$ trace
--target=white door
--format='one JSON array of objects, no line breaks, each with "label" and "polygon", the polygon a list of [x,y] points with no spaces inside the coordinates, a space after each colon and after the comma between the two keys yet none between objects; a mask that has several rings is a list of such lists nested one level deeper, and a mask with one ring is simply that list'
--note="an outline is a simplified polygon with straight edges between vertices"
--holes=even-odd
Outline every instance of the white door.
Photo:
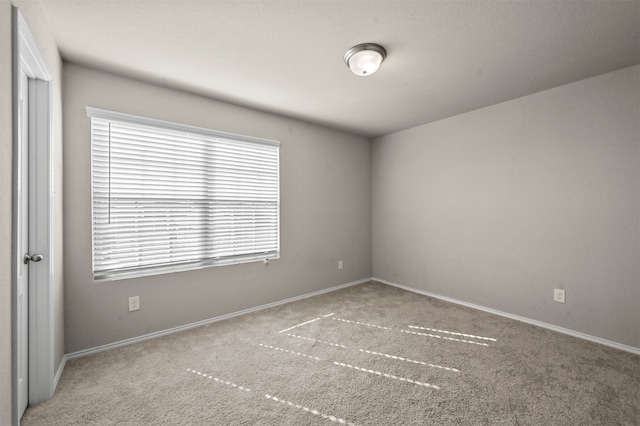
[{"label": "white door", "polygon": [[16,216],[17,244],[17,345],[18,404],[20,418],[28,405],[29,391],[28,387],[29,379],[29,336],[28,332],[29,328],[29,265],[24,262],[23,255],[28,253],[29,229],[28,219],[29,215],[29,180],[28,123],[29,110],[28,99],[28,79],[26,74],[20,69],[19,84],[18,137],[18,183],[17,187],[18,193],[18,212]]},{"label": "white door", "polygon": [[[13,242],[15,276],[12,285],[12,304],[15,310],[12,337],[15,343],[16,369],[16,379],[12,384],[12,389],[16,396],[12,407],[16,417],[21,418],[27,406],[49,399],[55,390],[53,299],[51,285],[53,274],[52,264],[51,217],[51,85],[51,76],[22,15],[16,7],[12,7],[13,21],[13,39],[17,41],[14,67],[17,71],[17,94],[13,104],[17,127],[13,146],[15,179],[13,203],[15,209]],[[43,259],[36,251],[48,258]]]}]

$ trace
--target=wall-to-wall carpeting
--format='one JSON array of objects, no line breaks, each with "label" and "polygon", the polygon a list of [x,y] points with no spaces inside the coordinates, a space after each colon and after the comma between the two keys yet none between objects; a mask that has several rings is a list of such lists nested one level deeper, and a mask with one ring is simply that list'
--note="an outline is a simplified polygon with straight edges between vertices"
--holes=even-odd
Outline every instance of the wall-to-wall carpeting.
[{"label": "wall-to-wall carpeting", "polygon": [[368,283],[70,361],[66,367],[54,398],[26,410],[22,425],[117,424],[298,425],[333,424],[358,425],[489,424],[549,425],[554,424],[637,424],[640,414],[640,360],[639,356],[483,312],[437,300],[378,283]]}]

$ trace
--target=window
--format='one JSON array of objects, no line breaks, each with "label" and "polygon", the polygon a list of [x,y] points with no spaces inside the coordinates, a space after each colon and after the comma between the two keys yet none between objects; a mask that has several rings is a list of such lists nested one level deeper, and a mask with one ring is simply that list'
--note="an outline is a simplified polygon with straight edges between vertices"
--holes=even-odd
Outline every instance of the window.
[{"label": "window", "polygon": [[124,278],[219,265],[279,258],[279,142],[223,133],[210,130],[87,107],[87,115],[91,117],[93,274],[95,280]]}]

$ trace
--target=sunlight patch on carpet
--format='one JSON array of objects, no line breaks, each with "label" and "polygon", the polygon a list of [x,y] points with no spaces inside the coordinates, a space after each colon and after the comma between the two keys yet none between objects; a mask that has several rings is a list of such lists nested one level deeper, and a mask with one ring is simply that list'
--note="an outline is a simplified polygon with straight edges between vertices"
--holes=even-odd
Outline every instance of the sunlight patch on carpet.
[{"label": "sunlight patch on carpet", "polygon": [[357,426],[356,424],[341,418],[331,415],[326,414],[310,408],[294,403],[290,401],[279,398],[268,394],[265,395],[266,398],[280,403],[309,413],[318,416],[336,423],[343,424],[350,426]]},{"label": "sunlight patch on carpet", "polygon": [[335,314],[331,313],[320,317],[318,317],[314,319],[301,323],[283,330],[279,331],[279,333],[282,333],[307,324],[312,323],[319,320],[323,318],[329,317]]},{"label": "sunlight patch on carpet", "polygon": [[447,331],[446,330],[434,329],[426,327],[415,326],[409,325],[408,327],[413,329],[417,329],[448,334],[472,338],[476,339],[487,340],[496,342],[498,340],[497,339],[489,337],[477,336],[474,335],[457,332]]},{"label": "sunlight patch on carpet", "polygon": [[392,359],[397,360],[418,364],[423,365],[434,368],[450,371],[457,372],[461,372],[458,369],[449,367],[442,366],[415,360],[393,355],[382,353],[361,349],[359,351],[370,354],[381,356]]},{"label": "sunlight patch on carpet", "polygon": [[334,361],[333,363],[338,366],[344,367],[357,370],[363,372],[397,380],[438,390],[440,390],[439,386],[414,380],[385,373],[379,371],[373,370],[368,369]]},{"label": "sunlight patch on carpet", "polygon": [[233,387],[243,391],[250,392],[251,390],[252,389],[237,384],[229,381],[226,381],[199,371],[187,368],[186,371],[196,374],[201,377],[204,378],[210,379],[218,383]]},{"label": "sunlight patch on carpet", "polygon": [[322,360],[320,358],[310,355],[285,349],[269,345],[259,344],[259,346],[291,354],[304,357],[310,358],[318,361]]},{"label": "sunlight patch on carpet", "polygon": [[488,347],[489,345],[485,343],[483,343],[461,339],[459,339],[448,337],[435,335],[427,333],[421,333],[412,331],[404,330],[400,330],[401,332],[409,334],[416,335],[441,339],[466,343],[482,346]]},{"label": "sunlight patch on carpet", "polygon": [[345,319],[337,318],[330,318],[333,320],[360,325],[387,330],[391,330],[391,328],[373,324],[360,322]]},{"label": "sunlight patch on carpet", "polygon": [[328,342],[311,338],[300,336],[299,335],[287,334],[287,336],[296,338],[309,341],[321,343],[336,347],[340,347],[341,348],[346,349],[346,346],[340,344]]}]

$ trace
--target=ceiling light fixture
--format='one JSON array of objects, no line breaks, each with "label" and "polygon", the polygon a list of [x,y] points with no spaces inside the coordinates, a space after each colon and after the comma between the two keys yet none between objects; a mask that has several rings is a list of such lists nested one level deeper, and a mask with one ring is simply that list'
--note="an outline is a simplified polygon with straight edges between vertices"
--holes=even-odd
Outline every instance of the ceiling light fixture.
[{"label": "ceiling light fixture", "polygon": [[345,53],[344,58],[346,64],[355,75],[362,76],[367,76],[376,72],[385,58],[386,56],[386,50],[380,45],[372,43],[362,43],[351,48]]}]

